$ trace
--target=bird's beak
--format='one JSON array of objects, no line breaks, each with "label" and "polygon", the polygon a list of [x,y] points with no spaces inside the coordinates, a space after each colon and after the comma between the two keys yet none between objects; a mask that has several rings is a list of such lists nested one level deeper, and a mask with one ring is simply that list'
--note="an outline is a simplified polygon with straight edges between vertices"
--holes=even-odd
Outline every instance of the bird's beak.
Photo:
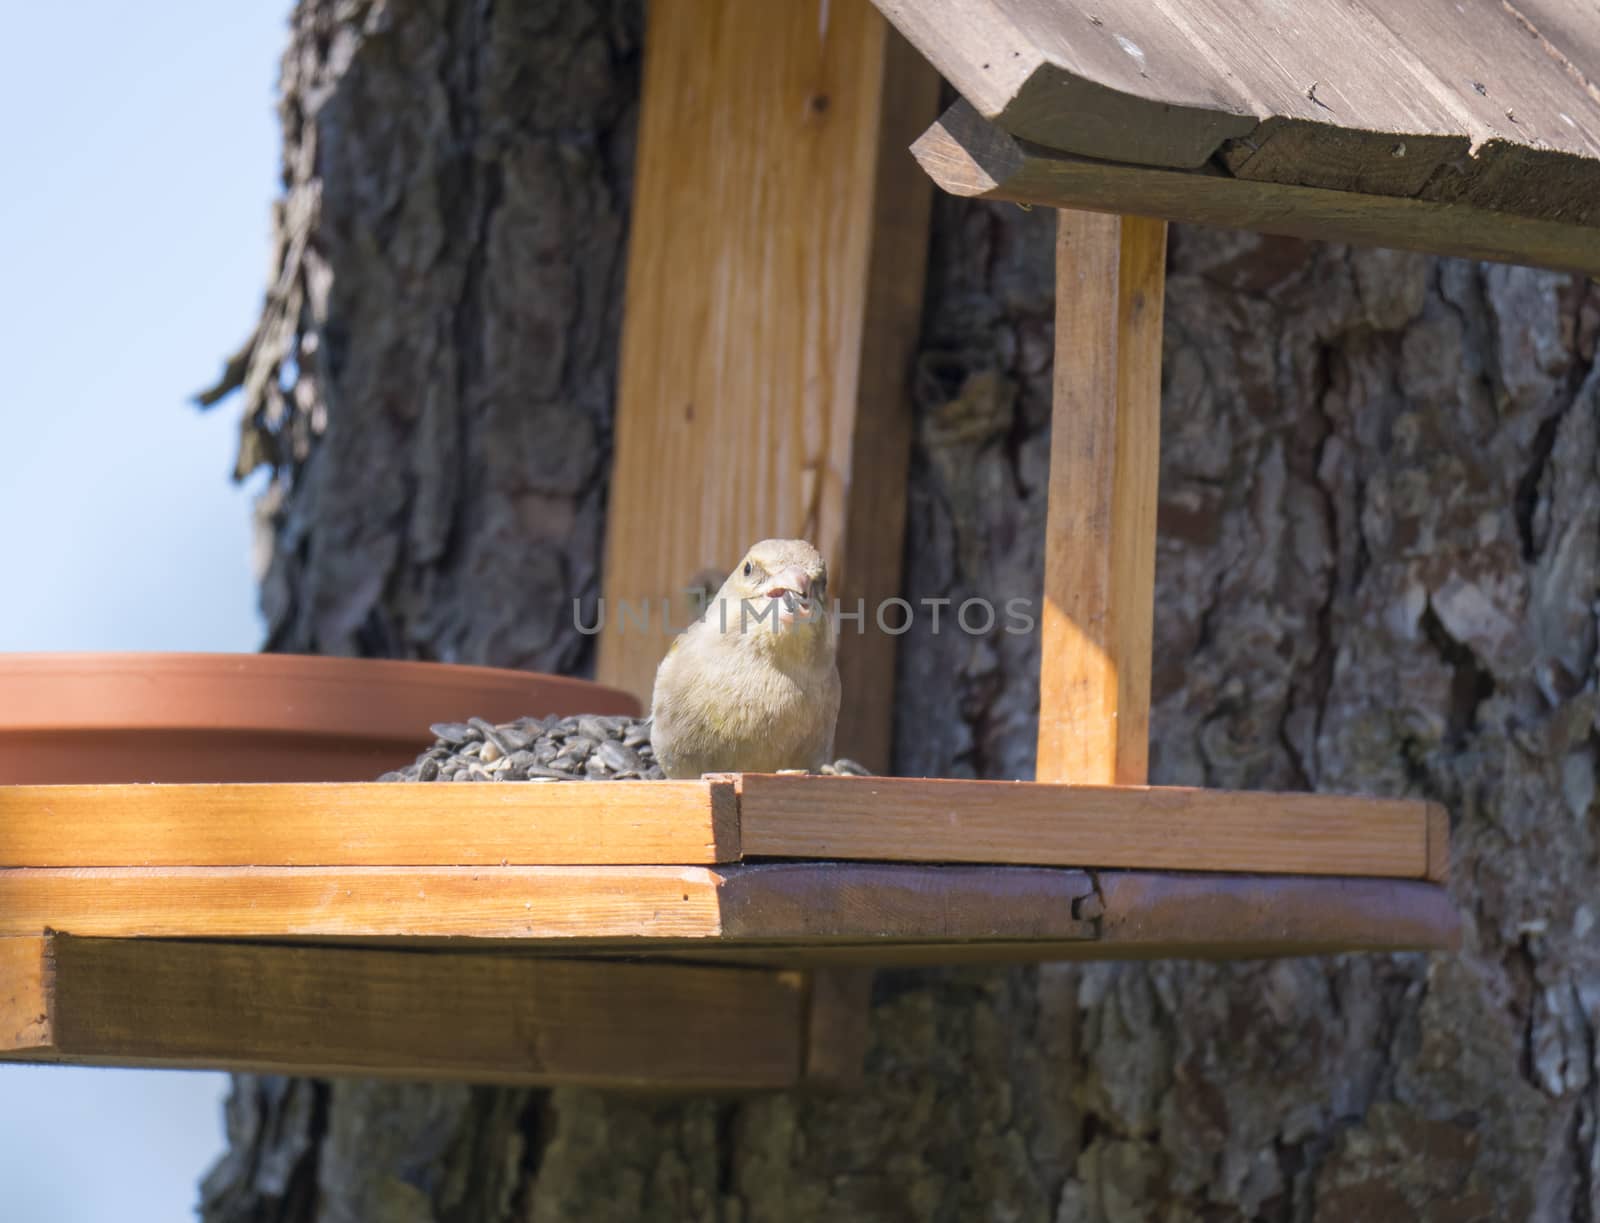
[{"label": "bird's beak", "polygon": [[809,602],[812,584],[810,576],[800,567],[792,566],[772,575],[766,587],[766,593],[769,598],[781,601],[782,607],[779,613],[779,620],[785,624],[810,619],[815,613]]},{"label": "bird's beak", "polygon": [[781,598],[787,593],[792,593],[802,598],[808,597],[811,583],[809,576],[805,571],[797,566],[791,566],[771,576],[766,592],[768,597]]}]

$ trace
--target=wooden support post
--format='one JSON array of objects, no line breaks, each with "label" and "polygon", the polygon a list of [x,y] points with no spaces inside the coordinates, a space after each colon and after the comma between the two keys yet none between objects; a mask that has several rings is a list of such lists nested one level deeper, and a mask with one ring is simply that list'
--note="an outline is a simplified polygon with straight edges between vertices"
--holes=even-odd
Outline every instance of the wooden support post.
[{"label": "wooden support post", "polygon": [[[910,440],[909,365],[921,312],[931,187],[906,148],[937,111],[938,77],[865,0],[794,0],[780,5],[737,0],[656,0],[650,5],[603,587],[607,610],[599,643],[598,675],[649,702],[656,667],[672,636],[690,617],[685,585],[708,568],[726,572],[752,542],[771,536],[810,538],[830,561],[830,594],[850,609],[898,595]],[[840,650],[846,694],[837,737],[838,751],[886,772],[891,734],[895,638],[875,631],[845,631]],[[673,631],[661,623],[670,598]]]},{"label": "wooden support post", "polygon": [[809,987],[806,1008],[805,1050],[802,1082],[808,1087],[825,1090],[851,1090],[859,1087],[864,1077],[864,1060],[870,1037],[870,997],[873,975],[871,967],[838,966],[816,967],[806,974]]},{"label": "wooden support post", "polygon": [[1152,649],[1154,554],[1159,466],[1160,378],[1166,223],[1141,218],[1063,211],[1058,214],[1055,372],[1042,631],[1037,780],[1139,786],[1147,781],[1149,696]]}]

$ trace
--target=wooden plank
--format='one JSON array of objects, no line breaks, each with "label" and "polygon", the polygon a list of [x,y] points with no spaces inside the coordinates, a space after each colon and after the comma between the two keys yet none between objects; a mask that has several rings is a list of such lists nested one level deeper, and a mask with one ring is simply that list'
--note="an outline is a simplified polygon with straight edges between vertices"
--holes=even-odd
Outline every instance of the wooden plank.
[{"label": "wooden plank", "polygon": [[0,870],[0,935],[38,934],[46,928],[83,936],[181,938],[289,938],[533,940],[608,939],[711,939],[721,934],[716,875],[702,868],[428,867],[316,867],[294,868],[222,867],[116,868],[13,868]]},{"label": "wooden plank", "polygon": [[1197,169],[1215,154],[1239,177],[1306,187],[1462,202],[1527,218],[1600,225],[1600,85],[1594,76],[1600,20],[1550,0],[1410,0],[1403,4],[1356,0],[1317,5],[1285,5],[1267,0],[1192,0],[1152,5],[1120,0],[878,0],[880,7],[949,78],[980,115],[1012,135],[1074,156],[1177,169]]},{"label": "wooden plank", "polygon": [[[1370,4],[1381,20],[1429,66],[1462,115],[1462,124],[1473,144],[1473,155],[1444,165],[1421,193],[1427,198],[1571,224],[1600,225],[1600,89],[1585,86],[1569,71],[1577,66],[1550,53],[1553,47],[1538,36],[1537,27],[1512,4],[1477,0],[1467,21],[1454,0],[1411,0],[1404,4]],[[1564,23],[1568,32],[1581,25],[1581,20]],[[1591,13],[1589,21],[1600,23],[1600,14]],[[1591,59],[1588,72],[1598,71]]]},{"label": "wooden plank", "polygon": [[[1064,960],[1129,957],[1095,955],[1093,937],[1061,940],[1030,940],[1018,942],[977,941],[941,943],[900,943],[761,946],[745,944],[720,944],[692,951],[664,950],[663,957],[672,961],[709,964],[742,964],[803,970],[838,969],[878,969],[949,966],[1027,964]],[[588,953],[597,956],[614,956],[620,953],[598,950]]]},{"label": "wooden plank", "polygon": [[1500,7],[1514,18],[1540,50],[1549,56],[1571,81],[1600,102],[1600,10],[1592,0],[1575,4],[1568,0],[1509,0]]},{"label": "wooden plank", "polygon": [[1092,932],[1074,916],[1073,906],[1094,891],[1091,878],[1083,871],[1024,867],[894,866],[841,862],[772,863],[719,869],[723,939],[804,945],[849,941],[889,943],[1088,938]]},{"label": "wooden plank", "polygon": [[48,962],[48,939],[41,936],[0,938],[0,1054],[47,1047],[53,1038],[48,1000],[52,967]]},{"label": "wooden plank", "polygon": [[[843,607],[873,609],[900,595],[912,426],[910,372],[921,327],[933,188],[906,149],[938,112],[939,75],[896,32],[886,29],[871,220],[871,236],[856,374],[856,409],[848,454],[849,481],[843,492],[843,527],[836,551],[828,554]],[[897,640],[863,620],[838,635],[838,662],[850,696],[841,706],[836,735],[837,750],[881,774],[891,768]]]},{"label": "wooden plank", "polygon": [[[1461,919],[1445,888],[1427,881],[1220,874],[1167,874],[1108,870],[1098,874],[1100,914],[1093,920],[1095,936],[1071,940],[904,945],[876,948],[832,947],[797,951],[785,964],[942,965],[1145,959],[1228,959],[1318,955],[1351,952],[1448,951],[1460,949]],[[716,961],[773,962],[770,952],[733,947],[717,949],[706,957]]]},{"label": "wooden plank", "polygon": [[1427,804],[1419,800],[1357,798],[1320,794],[1260,794],[1197,789],[1050,785],[1023,782],[742,775],[740,779],[742,838],[747,856],[938,862],[989,862],[1107,868],[1424,878],[1427,871]]},{"label": "wooden plank", "polygon": [[1339,190],[1398,195],[1415,195],[1442,164],[1468,154],[1470,143],[1450,94],[1408,47],[1359,2],[1287,7],[1267,0],[1189,0],[1162,10],[1136,5],[1140,20],[1176,24],[1196,43],[1207,46],[1211,71],[1223,70],[1252,96],[1259,126],[1223,147],[1225,162],[1237,176]]},{"label": "wooden plank", "polygon": [[1160,420],[1160,371],[1166,227],[1164,222],[1063,211],[1058,222],[1056,347],[1041,646],[1040,707],[1036,775],[1040,781],[1138,785],[1146,780]]},{"label": "wooden plank", "polygon": [[1455,950],[1461,945],[1460,919],[1445,890],[1435,884],[1398,880],[1281,878],[1106,872],[1098,878],[1105,911],[1100,919],[1100,941],[1086,945],[1105,958],[1238,958],[1323,954],[1347,951]]},{"label": "wooden plank", "polygon": [[[1136,959],[1228,959],[1318,955],[1351,952],[1450,951],[1461,947],[1461,919],[1445,888],[1431,882],[1385,879],[1107,871],[1098,873],[1093,936],[1076,939],[907,945],[877,948],[836,947],[801,950],[784,962],[798,964],[950,965]],[[734,947],[716,950],[710,959],[771,963],[770,952]]]},{"label": "wooden plank", "polygon": [[799,1080],[803,1041],[801,981],[794,974],[756,969],[577,962],[443,953],[57,937],[53,939],[55,973],[48,992],[50,1042],[34,1058],[80,1064],[205,1068],[328,1076],[355,1075],[518,1084],[705,1090],[785,1087]]},{"label": "wooden plank", "polygon": [[1591,229],[1456,204],[1243,180],[1215,171],[1183,172],[1077,158],[1021,143],[987,123],[967,104],[959,101],[914,144],[913,153],[938,185],[956,195],[1113,213],[1128,213],[1313,239],[1399,248],[1600,274],[1600,245]]},{"label": "wooden plank", "polygon": [[1085,155],[1153,165],[1191,167],[1203,164],[1227,138],[1247,135],[1259,119],[1256,102],[1202,56],[1188,33],[1158,19],[1152,6],[1082,0],[874,0],[880,10],[984,117],[1022,138]]},{"label": "wooden plank", "polygon": [[812,945],[1081,938],[1093,933],[1073,916],[1073,904],[1094,890],[1087,874],[1073,870],[806,863],[708,869],[655,867],[359,868],[13,868],[0,871],[0,936],[57,931],[99,937],[314,939],[443,939],[621,946],[721,943]]},{"label": "wooden plank", "polygon": [[[674,631],[689,621],[685,585],[707,567],[725,572],[751,543],[766,536],[809,537],[830,561],[830,594],[850,608],[897,593],[904,483],[909,447],[908,360],[920,316],[929,191],[901,150],[937,108],[937,79],[901,46],[866,0],[799,0],[775,7],[738,0],[661,0],[650,8],[603,590],[607,606],[599,643],[599,675],[648,701],[656,667]],[[853,689],[841,719],[840,751],[886,766],[894,639],[873,632],[843,647]],[[649,601],[649,623],[621,614]],[[662,623],[663,600],[673,601],[672,630]]]},{"label": "wooden plank", "polygon": [[[1075,876],[1081,883],[1032,892],[1005,884],[993,889],[1015,900],[1009,918],[985,916],[982,889],[951,889],[944,897],[950,910],[967,914],[921,930],[841,923],[820,931],[814,926],[768,941],[747,936],[612,938],[588,937],[595,929],[572,926],[575,937],[490,939],[460,936],[444,943],[435,935],[392,935],[408,926],[404,913],[370,925],[364,938],[326,934],[323,926],[264,922],[265,936],[282,942],[444,949],[492,956],[616,958],[801,967],[1036,962],[1046,960],[1201,954],[1301,955],[1333,950],[1446,949],[1459,940],[1459,922],[1445,890],[1438,885],[1383,879],[1101,871],[1098,891],[1078,872],[996,868],[853,867],[834,863],[836,872],[1018,874]],[[37,1002],[49,974],[32,937],[0,937],[0,996],[22,1000],[0,1014],[23,1016],[7,1029],[10,1048],[30,1048],[48,1038],[48,1023],[27,1031],[46,1012]],[[111,928],[136,934],[147,928],[164,936],[216,929],[202,912],[189,924],[107,923]],[[74,921],[70,908],[83,905],[82,892],[48,881],[34,894]],[[9,906],[19,895],[8,874],[0,883],[0,896]],[[1020,909],[1025,900],[1051,916],[1030,920]],[[42,915],[22,913],[12,927]],[[274,888],[263,896],[271,913]]]},{"label": "wooden plank", "polygon": [[377,783],[0,787],[0,866],[261,865],[557,864],[711,863],[738,859],[736,799],[731,784],[700,781],[453,784]]}]

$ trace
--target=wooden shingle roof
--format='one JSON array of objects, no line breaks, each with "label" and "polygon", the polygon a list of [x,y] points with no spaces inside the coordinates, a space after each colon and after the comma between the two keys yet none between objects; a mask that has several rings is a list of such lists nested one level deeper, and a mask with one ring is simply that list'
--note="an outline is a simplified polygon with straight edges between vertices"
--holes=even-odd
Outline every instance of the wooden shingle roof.
[{"label": "wooden shingle roof", "polygon": [[1253,0],[874,0],[881,10],[965,99],[918,146],[923,165],[949,191],[1475,255],[1600,271],[1600,3],[1595,0],[1326,0],[1316,5]]}]

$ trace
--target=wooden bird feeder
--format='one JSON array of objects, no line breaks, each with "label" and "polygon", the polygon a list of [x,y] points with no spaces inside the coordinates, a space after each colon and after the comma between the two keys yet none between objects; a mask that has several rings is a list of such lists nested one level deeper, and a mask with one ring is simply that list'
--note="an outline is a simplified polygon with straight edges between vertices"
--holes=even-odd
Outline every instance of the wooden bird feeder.
[{"label": "wooden bird feeder", "polygon": [[[922,304],[931,178],[950,192],[1062,208],[1036,782],[749,776],[589,785],[386,784],[18,787],[0,791],[0,1052],[13,1059],[663,1088],[757,1088],[847,1080],[861,1059],[865,969],[883,964],[1450,949],[1460,934],[1446,891],[1448,816],[1426,801],[1146,787],[1166,218],[1600,271],[1600,105],[1565,65],[1600,60],[1600,31],[1556,4],[1429,0],[1297,10],[1290,30],[1203,0],[1163,6],[1059,1],[868,0],[654,0],[650,13],[605,576],[607,599],[655,604],[761,535],[807,535],[830,557],[838,596],[870,606],[898,593],[911,417],[904,384]],[[842,749],[884,768],[890,737],[893,637],[844,634]],[[599,679],[645,697],[667,635],[656,619],[603,632]],[[941,119],[933,65],[962,93]]]}]

